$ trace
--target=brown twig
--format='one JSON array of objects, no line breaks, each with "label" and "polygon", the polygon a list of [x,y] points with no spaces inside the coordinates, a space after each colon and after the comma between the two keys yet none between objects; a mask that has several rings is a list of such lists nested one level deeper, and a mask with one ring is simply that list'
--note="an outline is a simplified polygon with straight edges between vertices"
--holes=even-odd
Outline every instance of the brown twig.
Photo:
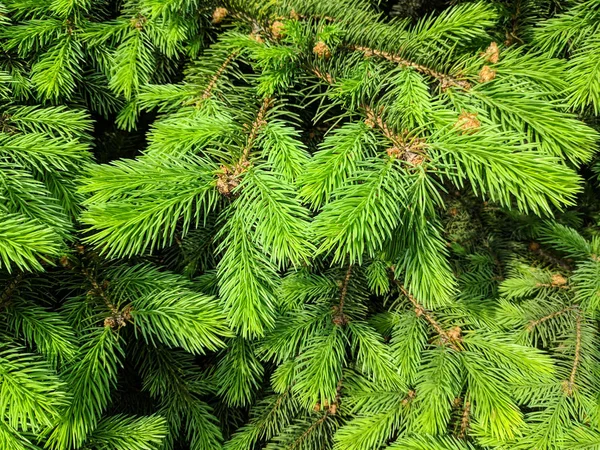
[{"label": "brown twig", "polygon": [[581,312],[577,315],[576,324],[576,339],[575,352],[573,364],[569,379],[563,383],[563,387],[564,391],[567,396],[571,396],[575,389],[575,383],[577,370],[580,363],[581,355],[581,343],[582,337],[581,326],[582,316]]},{"label": "brown twig", "polygon": [[400,136],[393,132],[389,126],[384,122],[382,115],[383,109],[381,109],[378,114],[374,109],[369,106],[364,106],[365,112],[367,119],[367,123],[372,127],[376,126],[381,130],[385,137],[391,141],[394,145],[401,146],[405,145],[404,139]]},{"label": "brown twig", "polygon": [[343,312],[348,289],[349,282],[351,275],[352,269],[352,265],[350,264],[347,269],[345,277],[341,285],[341,291],[339,305],[333,307],[334,314],[332,320],[335,325],[342,326],[348,324],[348,318]]},{"label": "brown twig", "polygon": [[380,57],[405,67],[409,67],[413,68],[419,72],[436,79],[440,82],[442,89],[446,89],[450,87],[457,87],[467,91],[473,86],[467,81],[457,79],[451,76],[406,59],[391,53],[362,46],[350,46],[351,49],[364,53],[366,57],[375,56]]},{"label": "brown twig", "polygon": [[234,60],[238,53],[234,51],[226,58],[219,68],[212,77],[204,91],[202,95],[202,100],[208,99],[212,94],[212,92],[217,82],[231,63]]},{"label": "brown twig", "polygon": [[265,117],[268,110],[272,105],[273,101],[272,97],[264,98],[256,117],[251,126],[247,141],[242,154],[242,160],[247,162],[249,154],[253,147],[258,136],[259,131],[266,125]]},{"label": "brown twig", "polygon": [[391,141],[393,146],[387,149],[388,156],[395,158],[399,158],[404,160],[415,166],[421,165],[424,161],[427,153],[423,150],[426,146],[425,140],[417,137],[410,137],[407,131],[401,135],[394,132],[383,119],[383,106],[378,112],[369,106],[364,106],[366,118],[365,123],[372,128],[377,127],[387,139]]},{"label": "brown twig", "polygon": [[242,151],[242,155],[237,163],[232,166],[222,165],[220,172],[217,176],[216,185],[218,191],[225,196],[230,197],[236,193],[234,191],[241,181],[241,177],[246,171],[251,164],[249,160],[250,153],[258,137],[260,131],[266,124],[265,116],[268,110],[273,104],[273,99],[270,97],[265,97],[255,119],[250,126],[250,131],[245,145]]},{"label": "brown twig", "polygon": [[88,282],[89,282],[93,289],[92,288],[93,293],[99,296],[104,302],[110,311],[114,314],[118,313],[118,308],[111,302],[104,289],[100,285],[95,278],[90,272],[87,268],[81,268],[81,271]]},{"label": "brown twig", "polygon": [[339,305],[340,311],[341,313],[343,310],[344,305],[345,301],[345,298],[347,294],[348,286],[351,275],[352,270],[352,266],[351,263],[348,267],[342,286]]},{"label": "brown twig", "polygon": [[19,272],[7,285],[4,289],[0,295],[0,307],[4,307],[8,302],[19,284],[24,278],[24,272]]},{"label": "brown twig", "polygon": [[465,399],[461,420],[461,424],[460,431],[458,437],[460,439],[464,439],[469,428],[470,424],[470,419],[471,405],[469,401]]},{"label": "brown twig", "polygon": [[579,306],[578,305],[574,305],[565,308],[559,311],[556,311],[548,315],[534,321],[530,321],[529,325],[528,326],[528,330],[532,331],[531,330],[540,324],[548,320],[550,320],[561,315],[573,310],[579,310]]},{"label": "brown twig", "polygon": [[345,304],[349,282],[351,275],[352,269],[352,265],[350,264],[347,269],[345,277],[341,285],[341,291],[339,305],[333,307],[334,314],[332,320],[335,325],[342,326],[347,324],[348,320],[347,316],[343,312]]},{"label": "brown twig", "polygon": [[545,260],[550,263],[562,268],[567,271],[571,271],[573,269],[570,264],[565,261],[550,254],[541,248],[540,244],[536,242],[531,242],[528,247],[531,252],[538,255]]},{"label": "brown twig", "polygon": [[325,421],[329,416],[329,412],[328,410],[324,412],[323,416],[316,421],[299,437],[293,442],[289,448],[289,450],[292,450],[298,447],[298,445],[302,443],[311,432]]},{"label": "brown twig", "polygon": [[455,351],[461,351],[457,344],[460,340],[460,328],[456,327],[449,331],[445,331],[439,323],[435,319],[431,313],[412,296],[404,286],[399,283],[397,283],[404,296],[407,297],[412,304],[414,308],[416,315],[420,317],[424,317],[440,337],[442,343],[448,343]]},{"label": "brown twig", "polygon": [[98,283],[96,279],[87,268],[81,268],[81,271],[92,287],[92,292],[103,300],[105,304],[110,311],[110,315],[104,319],[104,326],[112,328],[120,328],[126,325],[130,321],[132,320],[132,309],[130,305],[125,306],[121,311],[111,302],[109,297],[106,293],[105,288]]},{"label": "brown twig", "polygon": [[[387,150],[388,157],[401,158],[406,161],[415,166],[421,165],[426,157],[423,149],[425,146],[425,141],[416,137],[408,139],[404,136],[396,134],[385,122],[383,118],[382,109],[378,113],[368,105],[363,107],[366,117],[365,123],[371,127],[376,127],[381,130],[385,137],[392,142],[393,146]],[[313,68],[312,71],[318,78],[323,80],[332,85],[335,81],[331,74],[321,72],[318,68]]]}]

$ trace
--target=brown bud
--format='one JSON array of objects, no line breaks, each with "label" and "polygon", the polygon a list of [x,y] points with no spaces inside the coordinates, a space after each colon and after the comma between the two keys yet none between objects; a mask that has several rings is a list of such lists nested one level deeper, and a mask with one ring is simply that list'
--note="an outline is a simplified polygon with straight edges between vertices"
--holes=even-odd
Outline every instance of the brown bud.
[{"label": "brown bud", "polygon": [[402,400],[402,405],[406,406],[407,405],[415,398],[416,394],[417,393],[413,390],[409,390],[406,397]]},{"label": "brown bud", "polygon": [[290,18],[297,21],[298,20],[300,20],[300,16],[293,8],[292,11],[290,13]]},{"label": "brown bud", "polygon": [[313,53],[315,53],[318,57],[327,58],[331,57],[331,51],[330,49],[325,42],[321,41],[318,41],[313,48]]},{"label": "brown bud", "polygon": [[333,308],[335,312],[332,318],[332,322],[337,326],[343,326],[347,324],[348,322],[348,317],[342,312],[340,312],[338,307],[337,306]]},{"label": "brown bud", "polygon": [[132,319],[132,313],[131,315],[132,309],[130,305],[128,305],[122,310],[121,314],[122,318],[126,321],[131,321]]},{"label": "brown bud", "polygon": [[131,27],[136,29],[138,30],[142,30],[147,20],[145,17],[141,16],[136,16],[138,17],[133,17],[130,21],[130,23]]},{"label": "brown bud", "polygon": [[560,274],[554,274],[552,277],[552,286],[556,287],[560,287],[566,285],[567,283],[567,279]]},{"label": "brown bud", "polygon": [[212,23],[214,24],[218,24],[222,22],[226,17],[228,14],[228,10],[223,7],[219,7],[214,10],[212,17]]},{"label": "brown bud", "polygon": [[454,217],[455,216],[458,214],[458,209],[454,207],[449,210],[449,214]]},{"label": "brown bud", "polygon": [[495,79],[496,75],[496,71],[490,68],[489,66],[485,65],[481,70],[479,73],[479,80],[482,84],[483,83],[489,82]]},{"label": "brown bud", "polygon": [[461,340],[461,329],[458,325],[448,331],[447,334],[449,339],[456,342]]},{"label": "brown bud", "polygon": [[321,404],[318,402],[317,402],[314,407],[313,410],[317,412],[319,412],[321,409]]},{"label": "brown bud", "polygon": [[413,151],[406,151],[404,155],[404,157],[405,161],[414,166],[419,166],[424,162],[425,158],[422,154],[411,152]]},{"label": "brown bud", "polygon": [[216,186],[218,191],[223,195],[230,196],[232,192],[241,182],[240,177],[246,170],[250,166],[250,162],[246,160],[243,161],[230,168],[224,165],[220,166],[221,172],[217,176]]},{"label": "brown bud", "polygon": [[104,327],[108,327],[113,328],[116,326],[116,322],[114,318],[111,316],[104,318]]},{"label": "brown bud", "polygon": [[500,51],[498,46],[496,42],[492,42],[486,50],[486,51],[481,54],[485,59],[487,61],[493,64],[495,64],[499,61]]},{"label": "brown bud", "polygon": [[285,28],[285,24],[280,21],[274,21],[270,27],[271,33],[275,39],[280,39],[284,36]]},{"label": "brown bud", "polygon": [[332,404],[331,404],[328,410],[329,413],[333,415],[335,415],[337,411],[337,405],[338,404],[334,403]]},{"label": "brown bud", "polygon": [[404,152],[399,148],[395,145],[386,150],[387,155],[391,158],[398,158],[402,156]]},{"label": "brown bud", "polygon": [[479,129],[482,123],[477,119],[477,113],[470,113],[463,111],[459,116],[458,120],[455,124],[456,127],[463,131],[463,133],[471,133]]},{"label": "brown bud", "polygon": [[254,32],[250,34],[250,38],[259,43],[264,43],[264,39],[261,37],[259,33],[255,32]]},{"label": "brown bud", "polygon": [[59,263],[65,268],[70,268],[71,266],[68,256],[64,255],[60,258]]},{"label": "brown bud", "polygon": [[531,242],[528,247],[530,251],[535,252],[539,250],[540,248],[540,247],[539,243],[535,242]]}]

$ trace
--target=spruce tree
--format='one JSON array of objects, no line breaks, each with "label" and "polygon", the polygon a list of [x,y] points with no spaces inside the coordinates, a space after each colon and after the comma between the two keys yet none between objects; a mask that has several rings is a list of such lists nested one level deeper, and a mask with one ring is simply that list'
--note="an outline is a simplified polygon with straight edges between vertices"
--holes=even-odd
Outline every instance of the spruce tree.
[{"label": "spruce tree", "polygon": [[0,5],[0,279],[0,450],[319,449],[353,450],[600,449],[598,324],[600,260],[597,189],[597,118],[600,105],[599,0],[522,0],[425,2],[350,0],[205,1],[199,0],[4,0]]}]

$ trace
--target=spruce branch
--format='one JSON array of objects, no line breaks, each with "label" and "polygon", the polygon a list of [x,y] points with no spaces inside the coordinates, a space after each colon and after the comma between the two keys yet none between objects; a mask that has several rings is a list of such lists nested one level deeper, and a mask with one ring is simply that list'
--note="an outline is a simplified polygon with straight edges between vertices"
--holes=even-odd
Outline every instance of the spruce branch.
[{"label": "spruce branch", "polygon": [[268,111],[272,106],[274,101],[272,97],[265,97],[263,100],[255,118],[251,124],[241,156],[237,163],[232,167],[222,165],[218,174],[216,185],[217,189],[222,195],[229,196],[233,195],[234,190],[239,186],[242,177],[247,171],[251,165],[250,159],[250,154],[258,139],[260,131],[268,124],[265,119]]},{"label": "spruce branch", "polygon": [[255,119],[251,124],[246,143],[242,151],[242,160],[239,162],[243,163],[249,160],[249,156],[257,140],[260,131],[267,124],[265,119],[268,111],[273,105],[274,101],[272,97],[265,97],[262,102]]},{"label": "spruce branch", "polygon": [[569,379],[563,383],[563,390],[568,397],[572,396],[576,388],[576,379],[577,371],[580,365],[581,361],[582,332],[582,326],[583,314],[579,310],[576,317],[575,330],[575,348],[573,361],[572,368],[570,374]]},{"label": "spruce branch", "polygon": [[112,314],[116,314],[118,312],[118,308],[112,303],[105,290],[98,282],[96,278],[87,267],[82,266],[80,270],[89,284],[92,286],[92,294],[96,295],[102,299],[106,306]]},{"label": "spruce branch", "polygon": [[470,426],[471,414],[471,403],[467,400],[464,401],[463,409],[460,422],[460,431],[458,435],[458,439],[465,439]]},{"label": "spruce branch", "polygon": [[[228,67],[238,55],[238,51],[233,51],[226,58],[210,80],[202,94],[201,101],[204,101],[210,98],[217,83],[220,77],[224,74]],[[197,102],[197,106],[201,105]]]},{"label": "spruce branch", "polygon": [[288,448],[288,450],[293,450],[299,448],[308,437],[332,415],[329,409],[327,409],[320,418],[314,421],[298,438],[294,440]]},{"label": "spruce branch", "polygon": [[424,317],[428,323],[429,323],[439,336],[442,344],[448,344],[453,350],[460,351],[459,343],[461,342],[461,330],[458,326],[446,332],[439,323],[435,319],[430,311],[429,311],[414,298],[402,284],[398,283],[397,284],[399,288],[405,297],[409,299],[413,306],[416,314],[419,317]]},{"label": "spruce branch", "polygon": [[341,284],[341,290],[339,304],[334,307],[333,323],[338,326],[342,326],[348,323],[348,317],[344,313],[344,308],[346,296],[348,291],[348,287],[352,271],[352,264],[349,265],[344,278]]},{"label": "spruce branch", "polygon": [[547,321],[555,318],[567,313],[571,311],[580,311],[579,305],[572,305],[552,313],[538,319],[530,321],[527,327],[528,330],[530,331],[539,325]]},{"label": "spruce branch", "polygon": [[25,277],[25,272],[19,271],[9,282],[4,288],[0,296],[0,309],[6,306],[10,300],[13,294],[17,289],[19,285]]},{"label": "spruce branch", "polygon": [[456,87],[466,91],[470,90],[473,86],[468,81],[455,78],[447,74],[442,73],[427,67],[424,65],[416,63],[391,53],[362,46],[351,46],[349,49],[361,52],[367,57],[376,56],[398,64],[404,67],[410,67],[425,75],[429,76],[437,80],[440,84],[444,91],[450,87]]}]

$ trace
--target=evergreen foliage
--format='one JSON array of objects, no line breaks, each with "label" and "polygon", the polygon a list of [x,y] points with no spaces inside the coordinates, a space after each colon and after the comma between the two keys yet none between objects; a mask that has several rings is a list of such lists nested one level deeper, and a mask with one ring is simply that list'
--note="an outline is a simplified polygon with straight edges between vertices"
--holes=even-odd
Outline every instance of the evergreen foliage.
[{"label": "evergreen foliage", "polygon": [[599,0],[396,1],[250,0],[3,0],[0,11],[0,450],[213,450],[527,449],[546,450],[600,448],[599,370],[600,252],[597,145],[600,102],[600,5]]}]

